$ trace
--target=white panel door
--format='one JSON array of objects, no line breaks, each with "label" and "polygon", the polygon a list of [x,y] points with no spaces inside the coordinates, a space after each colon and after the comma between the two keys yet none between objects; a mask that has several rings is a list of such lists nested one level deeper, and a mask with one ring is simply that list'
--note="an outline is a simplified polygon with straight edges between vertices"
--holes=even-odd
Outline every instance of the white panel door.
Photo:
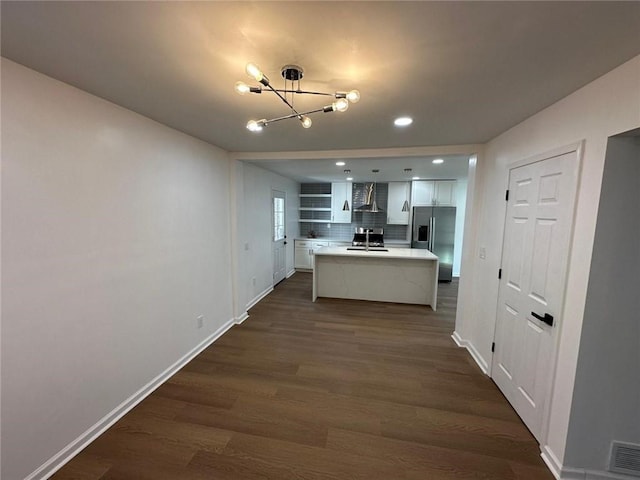
[{"label": "white panel door", "polygon": [[286,218],[285,219],[286,204],[285,193],[274,190],[272,198],[272,222],[273,228],[272,232],[273,262],[273,286],[286,278],[286,236],[285,232]]},{"label": "white panel door", "polygon": [[577,154],[575,151],[512,169],[509,176],[509,196],[507,208],[502,261],[502,278],[500,284],[492,373],[494,380],[536,438],[541,441],[542,425],[552,377],[556,342],[561,318],[567,268],[568,252],[572,228],[577,181]]}]

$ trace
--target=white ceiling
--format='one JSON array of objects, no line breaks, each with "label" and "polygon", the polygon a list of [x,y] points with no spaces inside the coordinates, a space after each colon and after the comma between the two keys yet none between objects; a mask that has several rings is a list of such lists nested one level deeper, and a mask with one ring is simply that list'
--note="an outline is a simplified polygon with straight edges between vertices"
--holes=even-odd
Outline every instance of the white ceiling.
[{"label": "white ceiling", "polygon": [[[640,53],[640,2],[119,2],[1,1],[1,55],[232,152],[281,152],[481,144]],[[285,106],[271,94],[238,96],[232,88],[237,80],[249,81],[243,70],[249,60],[258,64],[275,85],[282,82],[279,72],[283,64],[298,64],[305,68],[304,89],[331,91],[359,88],[363,99],[343,113],[317,114],[312,129],[304,130],[295,119],[272,124],[257,135],[245,129],[247,120],[286,115]],[[316,172],[315,162],[288,160],[290,176],[333,175],[332,171]],[[414,124],[402,130],[391,125],[397,115],[412,115]],[[298,99],[297,106],[313,108],[326,104],[314,97],[309,103]],[[307,174],[291,162],[313,166]]]}]

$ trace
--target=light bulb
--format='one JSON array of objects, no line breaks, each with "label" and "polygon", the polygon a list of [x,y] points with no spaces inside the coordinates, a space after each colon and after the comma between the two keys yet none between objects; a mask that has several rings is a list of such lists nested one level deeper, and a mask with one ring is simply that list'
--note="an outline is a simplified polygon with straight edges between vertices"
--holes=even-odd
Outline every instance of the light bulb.
[{"label": "light bulb", "polygon": [[257,65],[256,65],[252,63],[248,63],[246,66],[246,73],[257,81],[260,82],[263,78],[264,76],[262,72]]},{"label": "light bulb", "polygon": [[347,100],[348,100],[352,103],[357,103],[360,99],[360,92],[357,90],[350,90],[346,95]]},{"label": "light bulb", "polygon": [[312,120],[307,116],[302,116],[301,119],[302,126],[306,129],[310,128],[312,125]]},{"label": "light bulb", "polygon": [[435,164],[441,164],[445,161],[443,159],[439,158],[437,159],[432,160],[432,163]]},{"label": "light bulb", "polygon": [[335,101],[332,105],[334,111],[338,111],[343,112],[347,110],[349,106],[349,101],[345,98],[341,98]]},{"label": "light bulb", "polygon": [[262,121],[259,121],[251,120],[247,123],[246,128],[249,130],[253,132],[261,131],[263,127],[263,125]]},{"label": "light bulb", "polygon": [[250,87],[246,83],[240,81],[236,82],[235,87],[236,92],[242,95],[249,92],[250,91]]}]

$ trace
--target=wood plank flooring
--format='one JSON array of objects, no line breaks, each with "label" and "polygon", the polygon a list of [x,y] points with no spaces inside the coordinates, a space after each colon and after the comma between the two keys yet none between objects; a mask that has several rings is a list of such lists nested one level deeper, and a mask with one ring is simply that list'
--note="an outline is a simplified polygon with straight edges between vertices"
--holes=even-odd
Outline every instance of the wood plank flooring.
[{"label": "wood plank flooring", "polygon": [[248,320],[230,330],[59,471],[53,479],[115,479],[318,480],[369,479],[444,480],[461,479],[550,480],[554,478],[542,462],[536,442],[490,379],[482,374],[465,350],[456,347],[450,337],[454,324],[457,284],[440,284],[438,313],[421,306],[329,299],[311,303],[311,274],[297,272],[252,309]]}]

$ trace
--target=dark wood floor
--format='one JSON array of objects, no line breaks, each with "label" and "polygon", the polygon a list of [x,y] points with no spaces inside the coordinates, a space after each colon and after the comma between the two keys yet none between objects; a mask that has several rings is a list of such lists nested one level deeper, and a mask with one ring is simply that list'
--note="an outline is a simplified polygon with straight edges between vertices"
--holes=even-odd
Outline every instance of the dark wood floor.
[{"label": "dark wood floor", "polygon": [[61,479],[214,479],[218,480],[289,479],[398,479],[417,480],[488,479],[553,480],[540,458],[538,445],[490,379],[483,375],[465,351],[456,347],[450,337],[453,330],[457,284],[440,285],[438,313],[419,306],[326,299],[311,303],[311,274],[296,273],[250,311],[250,318],[224,335],[64,467],[52,478]]}]

